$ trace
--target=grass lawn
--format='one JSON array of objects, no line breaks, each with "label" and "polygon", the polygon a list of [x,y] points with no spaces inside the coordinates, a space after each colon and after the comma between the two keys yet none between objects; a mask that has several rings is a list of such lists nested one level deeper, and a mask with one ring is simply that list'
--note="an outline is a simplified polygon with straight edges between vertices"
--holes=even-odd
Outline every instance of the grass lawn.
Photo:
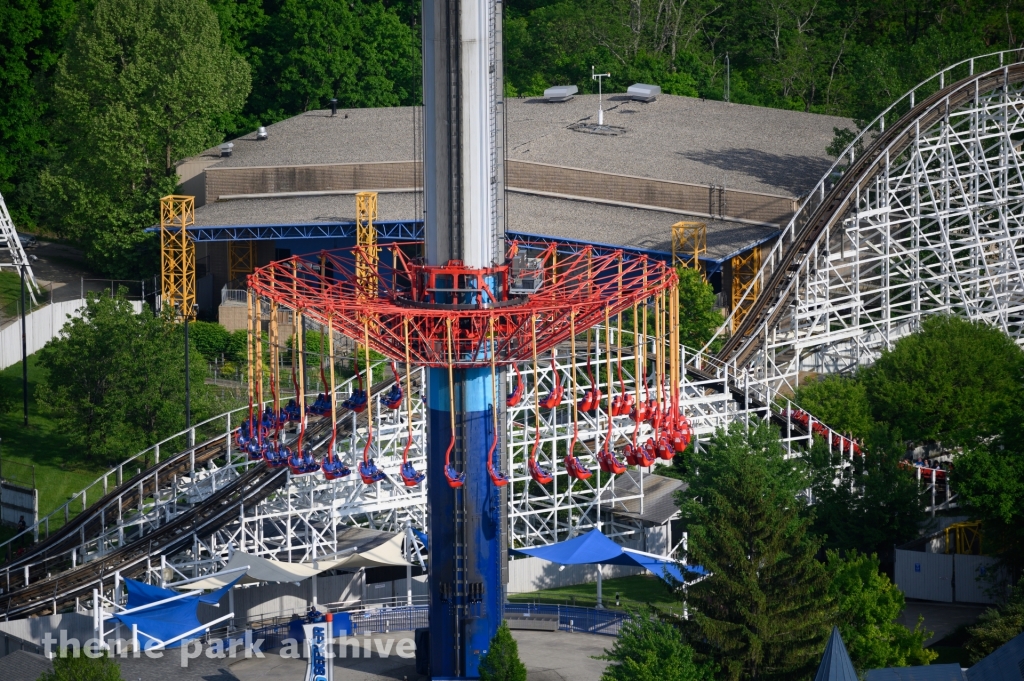
[{"label": "grass lawn", "polygon": [[[20,276],[17,272],[4,271],[0,273],[0,315],[11,317],[15,316],[19,313],[20,299]],[[29,310],[33,309],[31,299],[26,288],[26,300]]]},{"label": "grass lawn", "polygon": [[[604,608],[621,610],[634,609],[645,604],[666,612],[679,612],[682,606],[680,601],[670,592],[666,583],[659,578],[652,575],[637,575],[603,580],[602,597]],[[507,599],[513,603],[531,602],[592,607],[596,604],[596,583],[585,584],[518,594],[510,594]],[[616,605],[616,593],[619,593],[619,605]]]},{"label": "grass lawn", "polygon": [[[15,410],[0,415],[0,467],[5,478],[20,481],[30,474],[28,468],[9,464],[17,463],[35,466],[35,482],[39,492],[40,518],[62,504],[72,495],[94,481],[105,469],[84,462],[77,458],[54,420],[40,413],[34,397],[35,388],[45,371],[36,365],[37,356],[33,355],[28,358],[29,372],[29,428],[24,427],[22,404],[22,366],[20,362],[0,373],[0,391],[15,398]],[[101,488],[91,493],[88,502],[94,502],[103,493]]]}]

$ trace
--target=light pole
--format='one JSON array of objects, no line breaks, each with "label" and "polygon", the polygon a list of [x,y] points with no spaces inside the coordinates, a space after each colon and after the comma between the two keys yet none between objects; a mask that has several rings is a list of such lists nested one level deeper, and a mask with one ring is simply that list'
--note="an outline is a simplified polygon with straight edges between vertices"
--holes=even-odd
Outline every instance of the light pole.
[{"label": "light pole", "polygon": [[[184,311],[184,340],[185,362],[185,431],[190,430],[191,426],[190,391],[190,353],[189,324],[191,317],[194,312],[194,306],[192,310]],[[190,438],[189,446],[193,445]]]},{"label": "light pole", "polygon": [[23,402],[24,424],[27,428],[29,424],[28,370],[27,369],[27,343],[26,320],[26,300],[25,265],[23,264],[19,268],[20,274],[21,316],[22,364],[23,368]]},{"label": "light pole", "polygon": [[603,125],[603,106],[602,83],[602,77],[610,77],[610,73],[597,74],[593,65],[592,66],[592,80],[597,80],[599,84],[599,102],[598,121],[598,125]]},{"label": "light pole", "polygon": [[730,82],[731,73],[730,68],[730,62],[728,52],[725,57],[726,74],[724,94],[724,98],[727,103],[730,102],[731,93]]}]

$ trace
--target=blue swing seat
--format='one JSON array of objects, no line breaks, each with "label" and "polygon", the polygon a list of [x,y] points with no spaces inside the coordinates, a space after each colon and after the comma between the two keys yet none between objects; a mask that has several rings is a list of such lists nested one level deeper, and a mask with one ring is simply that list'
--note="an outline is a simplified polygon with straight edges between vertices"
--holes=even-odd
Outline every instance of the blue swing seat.
[{"label": "blue swing seat", "polygon": [[368,459],[359,463],[358,468],[362,481],[366,484],[371,484],[385,479],[385,475],[383,471],[379,470],[372,459]]}]

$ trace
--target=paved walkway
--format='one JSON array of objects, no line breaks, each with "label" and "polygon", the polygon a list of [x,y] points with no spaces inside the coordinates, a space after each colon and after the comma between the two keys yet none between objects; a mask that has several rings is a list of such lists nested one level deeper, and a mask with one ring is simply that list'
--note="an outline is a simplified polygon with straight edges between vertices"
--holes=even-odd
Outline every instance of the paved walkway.
[{"label": "paved walkway", "polygon": [[[556,632],[514,631],[513,634],[518,643],[520,656],[528,668],[528,681],[597,681],[608,663],[601,660],[593,660],[592,656],[602,654],[605,648],[612,645],[614,637]],[[346,648],[346,658],[335,659],[335,680],[342,681],[424,681],[428,678],[417,674],[414,659],[400,657],[393,652],[402,640],[411,640],[412,632],[396,632],[389,634],[374,634],[371,638],[372,657],[352,659],[352,647]],[[275,652],[262,659],[240,659],[229,666],[230,672],[239,681],[293,681],[304,674],[305,661],[281,657]],[[392,652],[386,657],[377,652],[387,648],[390,640]],[[213,677],[206,681],[228,681],[229,677]]]},{"label": "paved walkway", "polygon": [[905,609],[897,621],[910,629],[914,628],[920,615],[924,617],[922,626],[925,630],[933,632],[933,636],[925,641],[926,646],[937,642],[955,631],[961,626],[973,624],[981,613],[990,606],[984,605],[952,603],[940,603],[925,601],[915,601],[907,600]]}]

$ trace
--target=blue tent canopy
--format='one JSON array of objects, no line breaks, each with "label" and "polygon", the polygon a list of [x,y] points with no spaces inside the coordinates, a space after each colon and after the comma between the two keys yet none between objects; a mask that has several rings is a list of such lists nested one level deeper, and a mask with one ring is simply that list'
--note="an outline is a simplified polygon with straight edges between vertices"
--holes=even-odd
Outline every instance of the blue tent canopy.
[{"label": "blue tent canopy", "polygon": [[[512,550],[516,553],[535,557],[561,565],[596,564],[605,564],[641,567],[668,581],[668,577],[680,582],[685,581],[680,565],[674,560],[647,553],[624,548],[607,537],[597,528],[587,533],[571,539],[546,546]],[[691,580],[694,574],[705,575],[704,569],[697,566],[686,566],[687,575]]]},{"label": "blue tent canopy", "polygon": [[[185,596],[174,590],[146,584],[132,579],[125,579],[128,595],[125,614],[116,614],[111,619],[120,622],[130,628],[133,624],[137,626],[140,636],[140,643],[143,648],[155,641],[168,641],[202,626],[197,617],[197,607],[200,602],[215,604],[226,594],[243,575],[239,575],[234,581],[209,594],[193,593]],[[130,611],[175,597],[180,598],[135,612]],[[180,646],[180,640],[166,646],[172,648]]]}]

